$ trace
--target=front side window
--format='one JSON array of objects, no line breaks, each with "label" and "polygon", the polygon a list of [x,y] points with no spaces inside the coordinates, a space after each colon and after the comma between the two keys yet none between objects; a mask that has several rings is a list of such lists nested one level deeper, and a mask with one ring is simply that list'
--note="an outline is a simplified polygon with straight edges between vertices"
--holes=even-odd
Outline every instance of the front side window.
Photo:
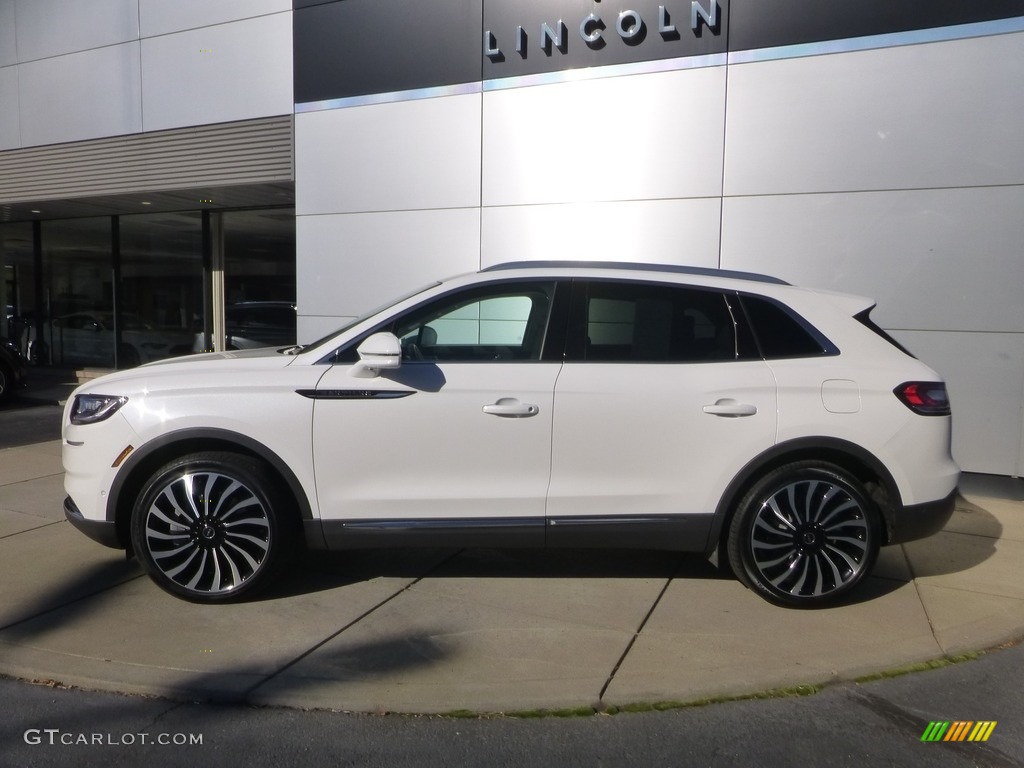
[{"label": "front side window", "polygon": [[613,362],[709,362],[746,359],[752,356],[749,343],[737,331],[732,309],[726,296],[720,292],[693,289],[680,286],[633,283],[594,282],[588,284],[583,295],[577,294],[583,305],[583,316],[577,330],[586,335],[582,350],[577,356],[588,361]]},{"label": "front side window", "polygon": [[496,361],[528,361],[540,359],[555,286],[552,281],[489,285],[451,294],[413,311],[395,322],[392,330],[402,343],[403,361],[438,361],[461,362]]}]

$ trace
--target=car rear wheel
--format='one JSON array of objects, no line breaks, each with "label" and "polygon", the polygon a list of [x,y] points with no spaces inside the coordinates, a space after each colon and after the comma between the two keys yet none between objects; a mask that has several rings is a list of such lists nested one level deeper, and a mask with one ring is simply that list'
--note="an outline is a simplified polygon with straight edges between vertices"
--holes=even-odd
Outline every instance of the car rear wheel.
[{"label": "car rear wheel", "polygon": [[9,375],[2,364],[0,364],[0,402],[3,402],[9,393],[9,381],[13,380],[13,377]]},{"label": "car rear wheel", "polygon": [[742,499],[730,526],[727,548],[730,565],[741,582],[771,602],[791,606],[816,607],[834,602],[854,589],[870,571],[877,557],[881,536],[878,510],[859,481],[837,466],[824,462],[802,461],[780,467],[761,478]]},{"label": "car rear wheel", "polygon": [[131,531],[134,551],[153,580],[166,591],[190,601],[208,603],[225,602],[252,595],[275,579],[291,551],[295,537],[293,521],[286,514],[285,495],[269,480],[270,472],[264,462],[245,456],[224,452],[204,452],[185,456],[162,467],[147,481],[132,512]]}]

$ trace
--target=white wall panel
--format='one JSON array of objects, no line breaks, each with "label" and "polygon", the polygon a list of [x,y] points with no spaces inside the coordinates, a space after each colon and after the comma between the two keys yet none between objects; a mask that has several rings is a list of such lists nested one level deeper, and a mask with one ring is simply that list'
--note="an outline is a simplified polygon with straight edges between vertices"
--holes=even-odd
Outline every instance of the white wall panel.
[{"label": "white wall panel", "polygon": [[935,187],[1019,183],[1024,176],[1024,154],[1021,150],[1020,117],[1024,110],[1024,33],[1001,36],[730,66],[725,189],[726,195]]},{"label": "white wall panel", "polygon": [[20,128],[20,117],[18,75],[17,66],[0,67],[0,151],[21,147]]},{"label": "white wall panel", "polygon": [[718,267],[720,212],[720,200],[715,198],[685,200],[662,200],[484,208],[482,216],[482,267],[510,261],[564,259],[611,261],[628,261]]},{"label": "white wall panel", "polygon": [[296,152],[297,212],[301,214],[479,206],[480,200],[480,94],[474,94],[314,112],[296,115]]},{"label": "white wall panel", "polygon": [[1024,301],[1020,300],[1024,277],[1024,186],[991,188],[729,198],[724,202],[722,267],[770,273],[799,284],[871,296],[879,302],[873,316],[883,327],[908,329],[1024,332]]},{"label": "white wall panel", "polygon": [[1024,334],[933,333],[929,332],[900,332],[892,334],[919,357],[946,377],[953,413],[953,455],[964,471],[1019,476],[1024,475],[1024,461],[1021,456],[1022,435],[1024,431]]},{"label": "white wall panel", "polygon": [[138,41],[18,65],[20,100],[22,145],[32,146],[135,133],[142,131],[140,54]]},{"label": "white wall panel", "polygon": [[562,83],[486,93],[484,99],[484,133],[483,202],[485,206],[588,201],[679,198],[721,195],[722,186],[723,113],[725,101],[725,67]]},{"label": "white wall panel", "polygon": [[17,63],[17,52],[15,18],[15,0],[0,0],[0,68]]},{"label": "white wall panel", "polygon": [[292,87],[291,13],[283,13],[142,40],[144,125],[146,131],[248,119],[289,113],[293,110]]},{"label": "white wall panel", "polygon": [[138,0],[142,37],[149,37],[284,11],[291,11],[292,6],[290,0]]},{"label": "white wall panel", "polygon": [[138,13],[138,0],[16,0],[18,59],[23,62],[137,40],[139,36]]},{"label": "white wall panel", "polygon": [[297,250],[302,256],[302,265],[298,272],[299,342],[310,342],[315,336],[305,336],[310,329],[339,326],[344,318],[357,316],[383,303],[440,278],[479,269],[479,208],[443,210],[297,217]]}]

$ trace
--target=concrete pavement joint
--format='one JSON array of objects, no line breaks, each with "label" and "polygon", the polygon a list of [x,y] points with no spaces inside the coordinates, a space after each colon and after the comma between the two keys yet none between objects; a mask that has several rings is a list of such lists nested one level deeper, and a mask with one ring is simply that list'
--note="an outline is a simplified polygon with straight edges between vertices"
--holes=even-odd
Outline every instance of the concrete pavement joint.
[{"label": "concrete pavement joint", "polygon": [[11,533],[10,534],[0,535],[0,541],[44,528],[62,524],[66,521],[59,520],[55,521],[44,522],[40,525]]},{"label": "concrete pavement joint", "polygon": [[240,698],[245,701],[259,688],[285,672],[374,613],[403,594],[462,553],[460,549],[447,558],[437,563],[424,574],[415,578],[401,589],[374,605],[336,631],[319,641],[266,677],[242,692]]},{"label": "concrete pavement joint", "polygon": [[602,701],[616,674],[629,654],[640,635],[678,573],[681,561],[678,561],[674,573],[669,577],[640,623],[601,689],[597,701]]},{"label": "concrete pavement joint", "polygon": [[946,650],[939,639],[932,617],[929,612],[925,601],[920,589],[920,584],[914,566],[913,562],[906,550],[905,545],[901,544],[900,548],[903,553],[906,564],[911,577],[911,582],[914,588],[914,592],[920,604],[923,613],[928,624],[929,631],[932,639],[939,650],[944,653]]},{"label": "concrete pavement joint", "polygon": [[126,579],[81,595],[44,610],[0,627],[0,633],[2,633],[26,623],[55,612],[103,593],[111,591],[126,584],[144,577],[146,574],[137,574]]}]

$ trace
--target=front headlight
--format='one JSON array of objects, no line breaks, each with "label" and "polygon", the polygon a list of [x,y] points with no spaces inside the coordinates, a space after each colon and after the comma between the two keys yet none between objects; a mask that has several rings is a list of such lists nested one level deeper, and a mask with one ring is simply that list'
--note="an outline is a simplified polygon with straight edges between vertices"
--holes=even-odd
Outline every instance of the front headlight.
[{"label": "front headlight", "polygon": [[70,414],[70,424],[79,425],[97,423],[110,417],[128,401],[127,396],[115,396],[95,394],[82,394],[75,397]]}]

